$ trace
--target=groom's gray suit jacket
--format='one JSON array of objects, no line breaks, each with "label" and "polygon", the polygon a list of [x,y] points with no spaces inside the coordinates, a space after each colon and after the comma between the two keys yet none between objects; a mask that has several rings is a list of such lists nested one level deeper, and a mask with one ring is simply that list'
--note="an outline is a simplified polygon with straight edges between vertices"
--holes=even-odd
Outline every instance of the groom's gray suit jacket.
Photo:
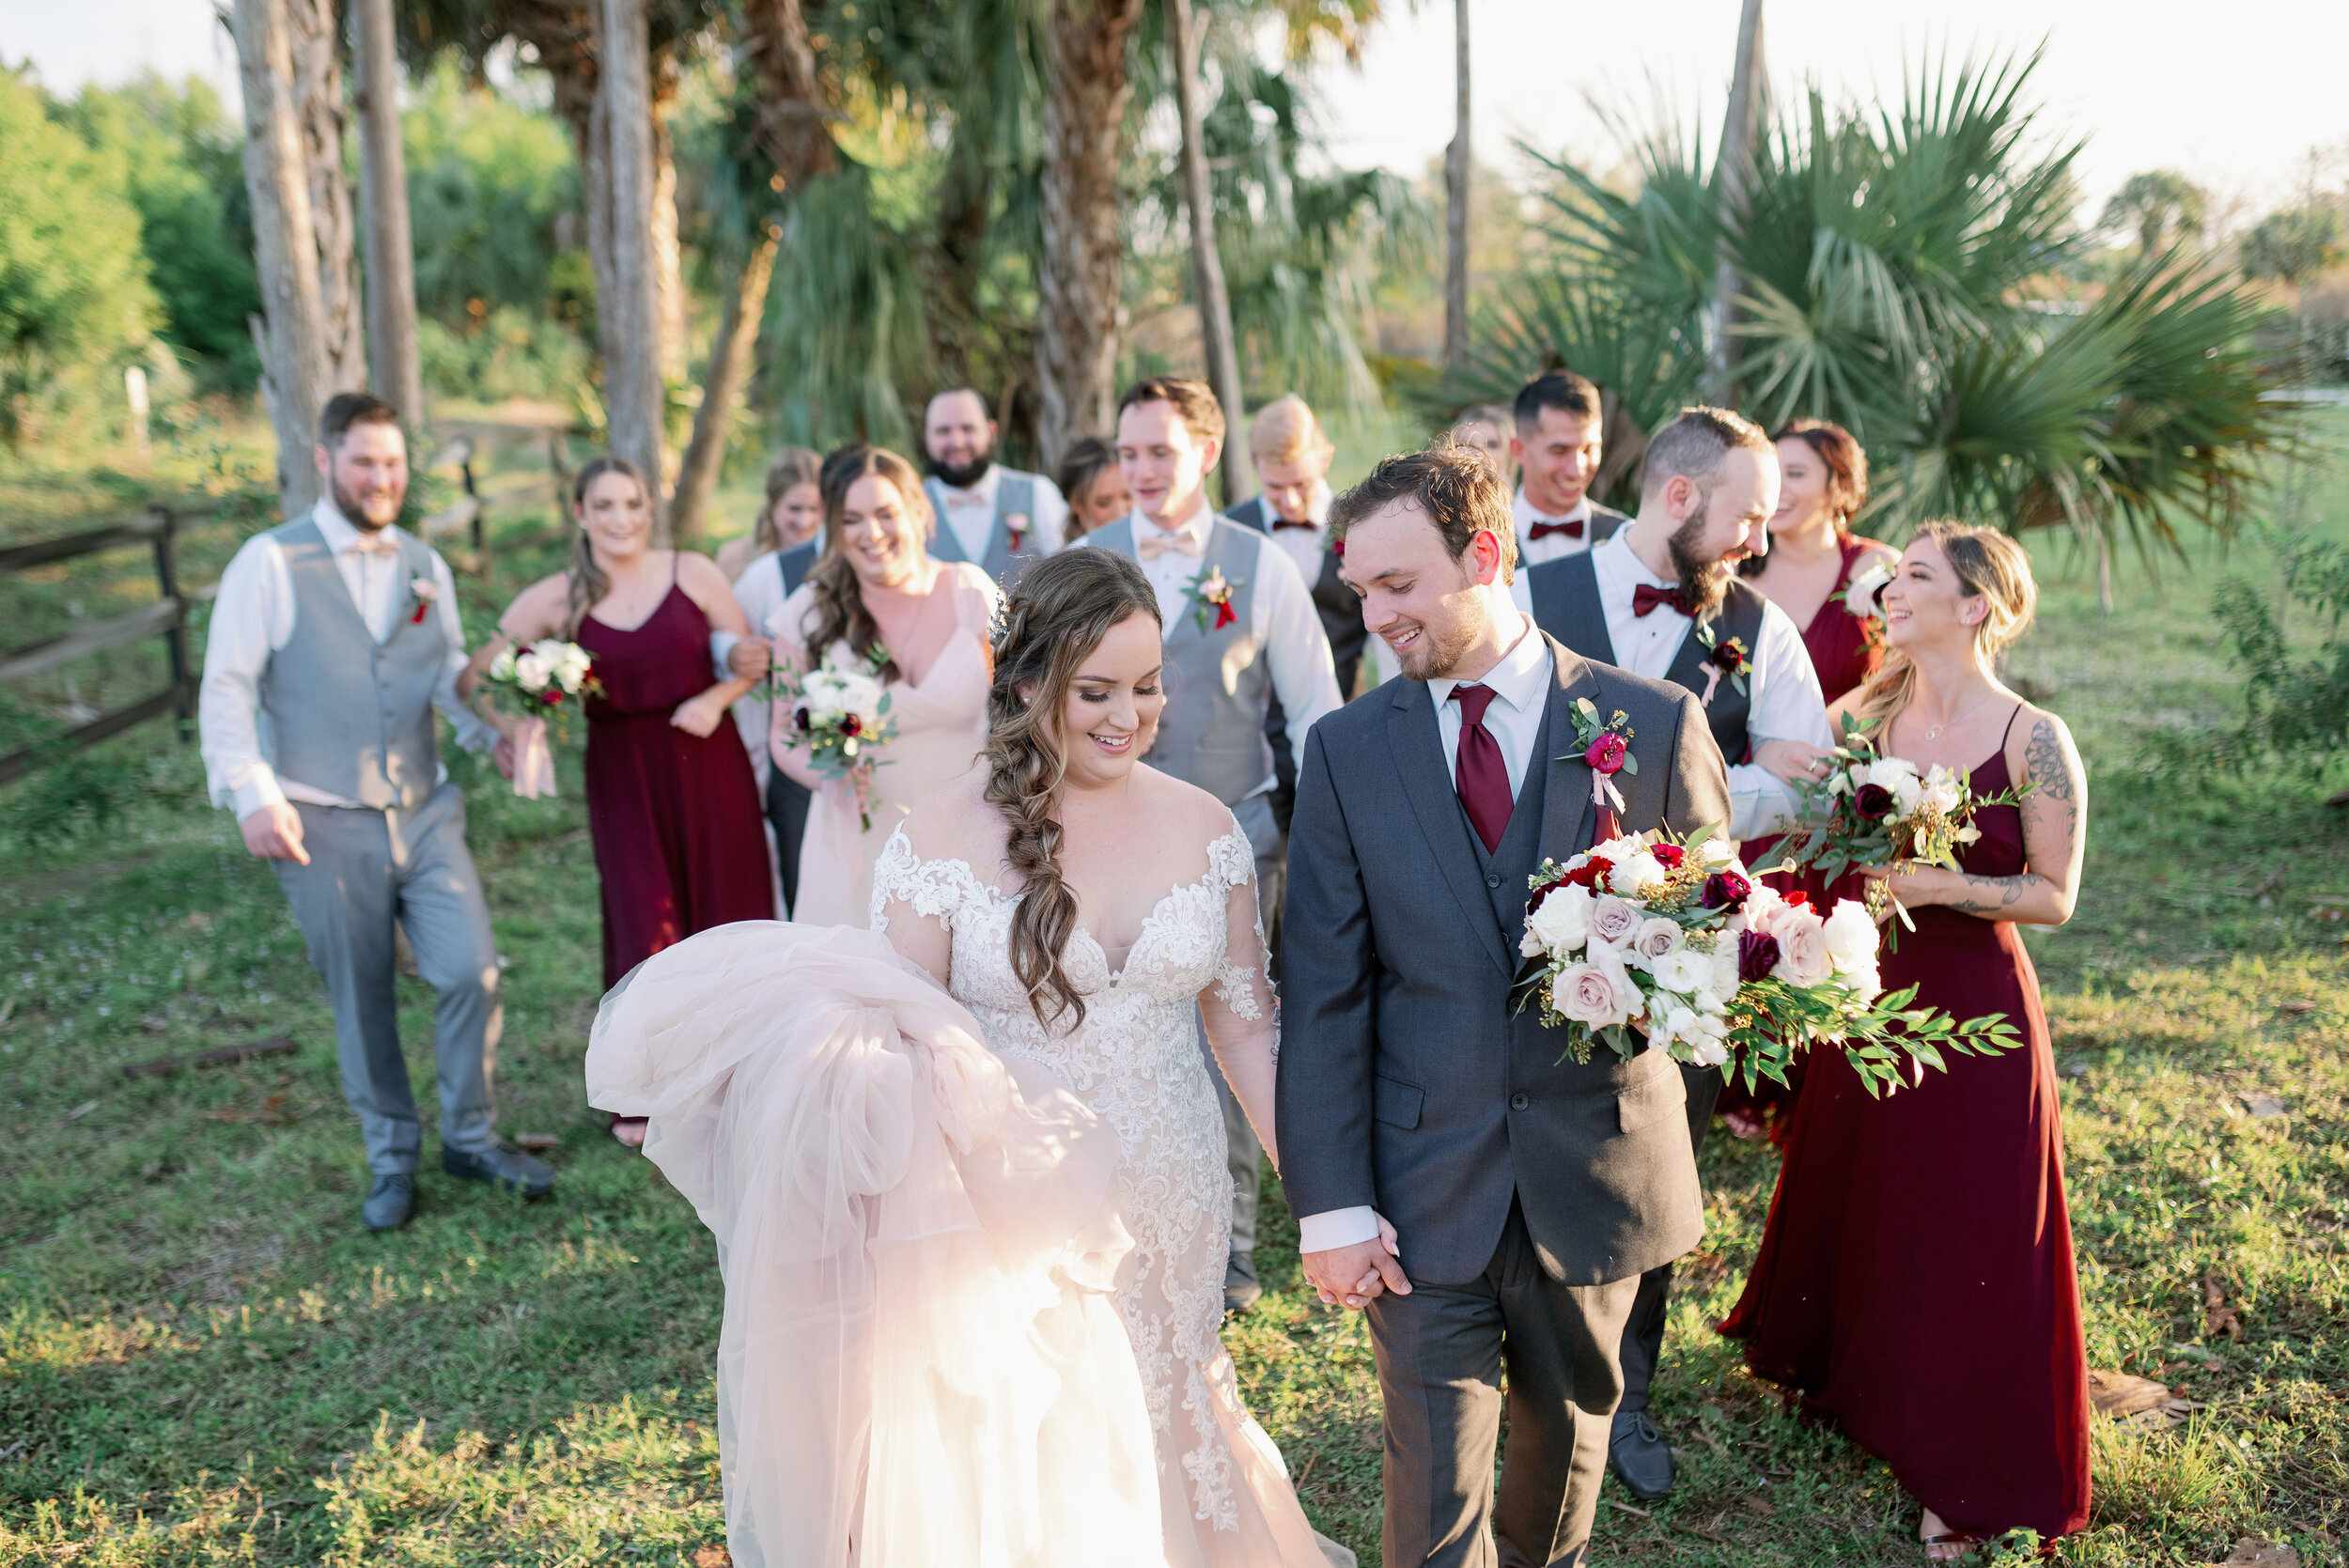
[{"label": "groom's gray suit jacket", "polygon": [[1399,677],[1317,722],[1306,741],[1289,850],[1277,1112],[1283,1180],[1291,1208],[1301,1216],[1371,1204],[1398,1227],[1404,1268],[1413,1281],[1456,1285],[1488,1267],[1516,1198],[1543,1266],[1564,1284],[1592,1285],[1629,1278],[1688,1251],[1703,1234],[1701,1198],[1677,1066],[1659,1051],[1624,1061],[1600,1043],[1586,1065],[1567,1058],[1565,1033],[1508,1010],[1530,876],[1545,857],[1563,862],[1594,842],[1593,776],[1575,744],[1569,704],[1588,696],[1601,716],[1626,714],[1639,770],[1616,773],[1626,830],[1726,828],[1731,809],[1724,763],[1693,692],[1585,660],[1546,635],[1555,664],[1548,717],[1499,852],[1485,854],[1449,777],[1428,686]]}]

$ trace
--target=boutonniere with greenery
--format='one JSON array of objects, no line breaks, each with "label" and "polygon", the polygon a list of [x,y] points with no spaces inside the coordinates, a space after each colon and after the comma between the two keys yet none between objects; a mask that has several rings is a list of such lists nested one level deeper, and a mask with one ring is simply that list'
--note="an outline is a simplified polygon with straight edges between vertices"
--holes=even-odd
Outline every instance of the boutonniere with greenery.
[{"label": "boutonniere with greenery", "polygon": [[1588,698],[1577,698],[1569,710],[1579,758],[1593,772],[1593,800],[1598,818],[1597,840],[1604,841],[1620,835],[1619,814],[1626,809],[1625,800],[1612,782],[1612,776],[1620,771],[1637,774],[1638,763],[1627,748],[1635,734],[1624,711],[1617,709],[1603,723],[1595,706]]},{"label": "boutonniere with greenery", "polygon": [[438,582],[429,577],[420,576],[412,579],[409,584],[411,595],[414,601],[414,609],[409,619],[412,625],[422,625],[430,608],[440,596]]},{"label": "boutonniere with greenery", "polygon": [[1031,519],[1027,514],[1010,513],[1003,517],[1009,552],[1016,554],[1021,551],[1031,526]]},{"label": "boutonniere with greenery", "polygon": [[1226,579],[1218,566],[1209,565],[1190,580],[1187,586],[1192,604],[1195,622],[1202,633],[1219,630],[1235,623],[1237,615],[1230,602],[1237,587],[1246,586],[1244,582],[1236,582]]},{"label": "boutonniere with greenery", "polygon": [[1709,707],[1722,675],[1728,675],[1739,695],[1749,694],[1748,679],[1753,669],[1750,653],[1742,639],[1734,637],[1719,641],[1711,621],[1698,623],[1697,633],[1708,652],[1705,663],[1706,685],[1701,696],[1701,706]]}]

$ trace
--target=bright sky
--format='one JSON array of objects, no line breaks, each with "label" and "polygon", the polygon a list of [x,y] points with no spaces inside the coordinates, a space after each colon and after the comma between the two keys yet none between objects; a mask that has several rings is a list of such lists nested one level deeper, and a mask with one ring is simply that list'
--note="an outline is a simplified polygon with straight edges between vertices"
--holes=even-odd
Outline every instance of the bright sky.
[{"label": "bright sky", "polygon": [[[2289,198],[2310,146],[2349,155],[2349,5],[2337,0],[2240,0],[2197,8],[2114,0],[1767,0],[1764,36],[1776,90],[1794,91],[1810,76],[1841,93],[1898,92],[1903,68],[1932,47],[2013,49],[2047,41],[2037,94],[2057,123],[2090,137],[2081,170],[2092,202],[2137,169],[2174,165],[2228,197],[2263,208]],[[1606,166],[1614,151],[1593,103],[1647,121],[1659,102],[1716,132],[1735,44],[1737,0],[1653,0],[1607,7],[1567,0],[1475,0],[1471,28],[1479,156],[1509,168],[1515,137]],[[70,92],[87,80],[115,84],[145,66],[209,78],[235,103],[235,58],[207,0],[0,0],[0,61],[32,60],[53,89]],[[1417,175],[1451,138],[1453,111],[1453,5],[1443,0],[1384,0],[1390,18],[1376,29],[1361,73],[1336,67],[1325,80],[1334,155],[1348,165],[1373,162]]]}]

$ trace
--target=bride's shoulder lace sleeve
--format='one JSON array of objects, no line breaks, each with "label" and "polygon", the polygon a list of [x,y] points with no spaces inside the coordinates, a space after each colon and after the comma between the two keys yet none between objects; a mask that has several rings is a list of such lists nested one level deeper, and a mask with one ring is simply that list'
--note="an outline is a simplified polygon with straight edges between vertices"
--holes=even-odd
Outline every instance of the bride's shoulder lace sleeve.
[{"label": "bride's shoulder lace sleeve", "polygon": [[869,928],[888,935],[896,951],[925,967],[944,985],[949,978],[952,924],[957,912],[975,895],[984,896],[967,862],[957,859],[926,859],[916,854],[902,826],[890,835],[873,869]]},{"label": "bride's shoulder lace sleeve", "polygon": [[1279,1048],[1277,996],[1268,976],[1267,948],[1259,909],[1254,854],[1248,839],[1236,823],[1208,847],[1209,883],[1221,893],[1224,937],[1222,956],[1198,1001],[1212,1050],[1261,1140],[1277,1154],[1277,1139],[1272,1124],[1272,1086]]}]

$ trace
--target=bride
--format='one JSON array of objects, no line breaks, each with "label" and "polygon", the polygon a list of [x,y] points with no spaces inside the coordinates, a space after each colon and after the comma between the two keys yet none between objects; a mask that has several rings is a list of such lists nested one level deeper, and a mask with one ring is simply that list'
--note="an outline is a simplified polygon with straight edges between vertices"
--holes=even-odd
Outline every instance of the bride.
[{"label": "bride", "polygon": [[1160,620],[1148,581],[1128,557],[1081,549],[1034,565],[1010,596],[998,640],[982,766],[911,814],[875,864],[871,932],[748,922],[702,934],[650,958],[604,999],[586,1063],[595,1105],[651,1119],[645,1148],[717,1234],[727,1296],[717,1377],[729,1544],[738,1563],[895,1568],[945,1563],[1310,1568],[1352,1558],[1311,1530],[1271,1441],[1245,1410],[1219,1330],[1231,1198],[1221,1109],[1196,1044],[1198,1022],[1276,1166],[1273,1088],[1278,1029],[1244,833],[1215,798],[1142,765],[1163,706]]}]

